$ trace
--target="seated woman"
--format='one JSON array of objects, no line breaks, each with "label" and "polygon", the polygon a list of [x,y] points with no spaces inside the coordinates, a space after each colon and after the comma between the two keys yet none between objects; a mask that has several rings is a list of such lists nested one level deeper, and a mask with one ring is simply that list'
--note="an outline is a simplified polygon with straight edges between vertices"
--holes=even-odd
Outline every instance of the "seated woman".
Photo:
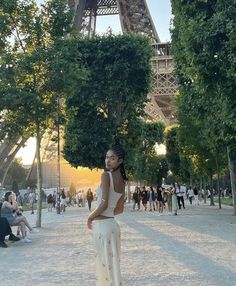
[{"label": "seated woman", "polygon": [[17,203],[13,200],[13,196],[12,192],[7,191],[5,195],[5,200],[2,205],[1,212],[1,216],[6,218],[11,226],[20,226],[20,228],[22,236],[22,242],[31,242],[31,240],[30,239],[26,237],[26,226],[30,231],[32,233],[38,232],[37,230],[32,228],[25,217],[22,215],[17,215],[19,212]]}]

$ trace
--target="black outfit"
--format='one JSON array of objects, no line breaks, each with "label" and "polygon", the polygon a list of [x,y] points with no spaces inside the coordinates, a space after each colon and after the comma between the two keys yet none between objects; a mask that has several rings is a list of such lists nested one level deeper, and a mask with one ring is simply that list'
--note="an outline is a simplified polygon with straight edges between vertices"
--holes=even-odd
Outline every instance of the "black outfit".
[{"label": "black outfit", "polygon": [[163,202],[162,191],[161,190],[157,190],[157,201],[159,201]]},{"label": "black outfit", "polygon": [[135,210],[136,203],[138,205],[138,209],[140,209],[139,199],[139,195],[138,192],[135,191],[133,194],[133,203],[134,201],[133,206],[133,210]]},{"label": "black outfit", "polygon": [[10,225],[8,221],[5,217],[0,217],[0,247],[2,247],[6,248],[7,246],[7,244],[3,241],[5,240],[5,236],[9,235],[9,240],[12,241],[18,241],[21,239],[17,237],[12,233],[12,231]]},{"label": "black outfit", "polygon": [[195,188],[193,190],[195,196],[199,195],[198,194],[198,190],[199,189]]},{"label": "black outfit", "polygon": [[91,192],[87,192],[87,198],[89,210],[91,211],[91,204],[93,200],[93,193]]}]

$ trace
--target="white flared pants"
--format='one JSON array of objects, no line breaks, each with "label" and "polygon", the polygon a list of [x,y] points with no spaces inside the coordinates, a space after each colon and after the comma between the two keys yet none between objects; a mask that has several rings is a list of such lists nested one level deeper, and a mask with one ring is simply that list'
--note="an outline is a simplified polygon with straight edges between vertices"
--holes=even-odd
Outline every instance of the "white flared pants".
[{"label": "white flared pants", "polygon": [[118,224],[114,218],[108,218],[110,219],[98,220],[93,221],[93,234],[96,250],[96,286],[121,286],[123,285],[121,277],[120,264],[120,228]]}]

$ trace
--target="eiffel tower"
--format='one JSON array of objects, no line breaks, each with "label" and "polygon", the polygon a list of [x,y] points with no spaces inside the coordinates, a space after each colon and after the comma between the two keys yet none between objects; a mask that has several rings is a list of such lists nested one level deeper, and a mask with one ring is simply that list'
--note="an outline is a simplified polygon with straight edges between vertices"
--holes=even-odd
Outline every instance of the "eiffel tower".
[{"label": "eiffel tower", "polygon": [[170,53],[170,43],[161,43],[161,42],[150,14],[146,0],[69,0],[68,3],[71,9],[75,10],[74,24],[81,34],[89,36],[94,34],[96,31],[96,27],[97,17],[109,15],[119,15],[121,26],[123,32],[132,32],[145,34],[151,37],[154,50],[152,60],[151,59],[153,70],[153,84],[152,89],[148,96],[149,102],[146,107],[145,110],[148,119],[160,119],[167,125],[169,125],[176,122],[175,113],[173,103],[173,98],[177,91],[177,86],[175,78],[173,74],[174,64],[173,59]]}]

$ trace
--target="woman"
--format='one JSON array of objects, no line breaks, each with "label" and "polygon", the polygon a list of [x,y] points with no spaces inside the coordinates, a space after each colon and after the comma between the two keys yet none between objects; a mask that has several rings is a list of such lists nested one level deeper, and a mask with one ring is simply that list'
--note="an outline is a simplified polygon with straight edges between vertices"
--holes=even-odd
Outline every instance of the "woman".
[{"label": "woman", "polygon": [[64,212],[66,211],[67,202],[66,201],[66,195],[64,189],[62,189],[61,192],[61,211]]},{"label": "woman", "polygon": [[148,196],[148,193],[144,185],[142,188],[141,196],[142,202],[142,203],[146,212],[147,208],[147,202],[148,198],[147,200]]},{"label": "woman", "polygon": [[13,200],[13,196],[12,192],[8,191],[5,195],[5,200],[2,205],[1,212],[1,216],[6,218],[11,226],[20,226],[20,228],[22,236],[22,242],[28,243],[29,242],[33,242],[28,238],[26,236],[26,226],[30,231],[31,233],[35,233],[39,231],[37,230],[32,228],[25,217],[22,215],[20,215],[17,203]]},{"label": "woman", "polygon": [[124,167],[124,151],[120,145],[114,145],[107,152],[105,160],[106,169],[108,170],[103,173],[101,177],[101,184],[97,191],[97,208],[89,215],[87,223],[88,228],[93,230],[93,235],[97,252],[96,259],[96,274],[97,278],[96,282],[96,286],[123,286],[122,282],[120,268],[120,229],[118,224],[114,218],[114,216],[123,212],[124,207],[125,187],[125,183],[127,180]]},{"label": "woman", "polygon": [[89,188],[87,192],[87,196],[86,194],[89,209],[90,212],[91,210],[91,206],[93,199],[93,194],[90,188]]},{"label": "woman", "polygon": [[163,199],[162,190],[161,186],[159,189],[157,186],[157,209],[160,215],[161,214],[163,213]]},{"label": "woman", "polygon": [[155,212],[155,194],[154,190],[152,186],[151,185],[148,193],[148,198],[150,209],[150,211],[152,211],[152,207]]}]

